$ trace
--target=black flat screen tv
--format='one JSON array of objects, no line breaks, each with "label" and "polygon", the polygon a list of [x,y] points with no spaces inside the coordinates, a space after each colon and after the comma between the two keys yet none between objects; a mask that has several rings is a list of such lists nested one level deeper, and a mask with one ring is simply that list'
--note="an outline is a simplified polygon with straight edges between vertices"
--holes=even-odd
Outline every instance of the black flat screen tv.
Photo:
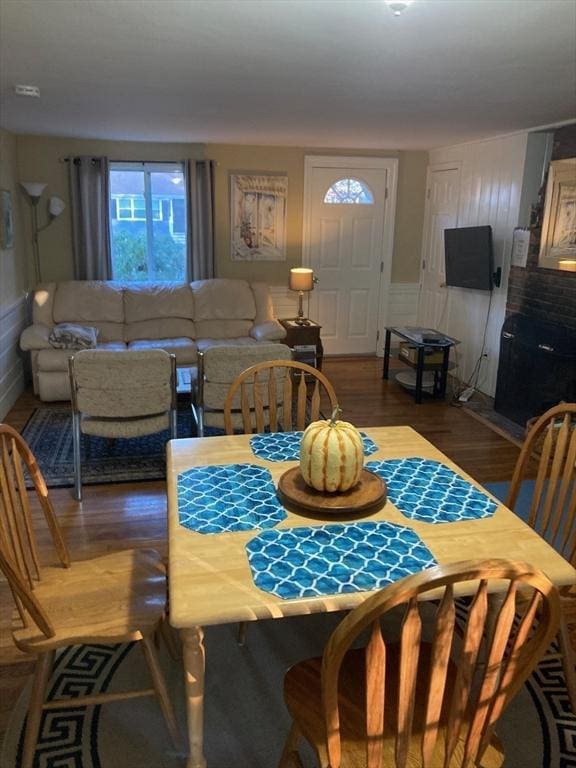
[{"label": "black flat screen tv", "polygon": [[480,226],[444,229],[446,286],[491,291],[493,286],[492,279],[493,267],[492,232],[490,225]]}]

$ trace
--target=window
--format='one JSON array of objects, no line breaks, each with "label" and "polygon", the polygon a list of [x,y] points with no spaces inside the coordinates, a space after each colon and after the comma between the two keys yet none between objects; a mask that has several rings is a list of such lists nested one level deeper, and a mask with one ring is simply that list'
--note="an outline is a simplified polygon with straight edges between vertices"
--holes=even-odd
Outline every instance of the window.
[{"label": "window", "polygon": [[324,197],[324,203],[329,204],[373,204],[374,200],[372,192],[364,182],[353,178],[345,178],[337,181],[329,188]]},{"label": "window", "polygon": [[112,267],[113,279],[143,281],[183,281],[187,280],[186,267],[186,197],[183,167],[181,163],[170,164],[150,163],[110,163],[110,204]]}]

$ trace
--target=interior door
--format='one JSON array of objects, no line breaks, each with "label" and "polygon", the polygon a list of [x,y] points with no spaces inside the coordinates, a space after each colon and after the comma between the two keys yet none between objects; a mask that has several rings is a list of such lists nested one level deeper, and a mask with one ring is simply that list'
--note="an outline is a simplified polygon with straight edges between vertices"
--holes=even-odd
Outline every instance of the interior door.
[{"label": "interior door", "polygon": [[423,251],[418,321],[421,326],[441,329],[447,322],[446,314],[448,294],[445,288],[444,229],[457,226],[460,177],[460,169],[458,165],[443,164],[430,167],[428,175],[427,200],[423,238]]},{"label": "interior door", "polygon": [[321,324],[324,350],[329,354],[372,354],[376,352],[382,280],[386,260],[391,261],[391,246],[388,254],[383,247],[386,206],[390,203],[385,194],[390,184],[390,168],[377,166],[386,162],[379,158],[374,158],[375,166],[370,168],[369,158],[361,158],[366,164],[336,166],[337,158],[331,157],[329,167],[307,167],[307,195],[305,215],[305,263],[313,269],[318,282],[310,296],[310,317]]}]

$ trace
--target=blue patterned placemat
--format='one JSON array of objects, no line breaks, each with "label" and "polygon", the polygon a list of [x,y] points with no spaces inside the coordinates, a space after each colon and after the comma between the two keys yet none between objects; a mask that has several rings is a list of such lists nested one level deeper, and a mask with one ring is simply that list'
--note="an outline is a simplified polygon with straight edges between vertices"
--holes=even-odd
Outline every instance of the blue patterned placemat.
[{"label": "blue patterned placemat", "polygon": [[260,533],[246,544],[246,548],[254,582],[261,589],[285,599],[354,592],[378,589],[407,575],[436,565],[434,557],[415,532],[408,528],[385,522],[363,522],[272,530]]},{"label": "blue patterned placemat", "polygon": [[[260,458],[272,461],[280,461],[299,460],[300,452],[300,444],[303,433],[302,431],[270,433],[256,435],[251,438],[250,443],[253,453]],[[378,450],[378,446],[364,433],[360,433],[362,438],[364,449],[364,455],[370,455],[374,453]]]},{"label": "blue patterned placemat", "polygon": [[204,534],[251,530],[261,528],[271,528],[286,518],[286,512],[278,500],[270,472],[265,468],[250,464],[234,464],[200,467],[196,467],[179,474],[177,480],[177,493],[179,521],[182,526]]},{"label": "blue patterned placemat", "polygon": [[388,499],[406,516],[412,519],[432,523],[443,523],[488,517],[494,514],[497,505],[494,501],[452,470],[438,461],[415,457],[411,458],[368,462],[366,467],[380,476],[386,481],[388,490]]}]

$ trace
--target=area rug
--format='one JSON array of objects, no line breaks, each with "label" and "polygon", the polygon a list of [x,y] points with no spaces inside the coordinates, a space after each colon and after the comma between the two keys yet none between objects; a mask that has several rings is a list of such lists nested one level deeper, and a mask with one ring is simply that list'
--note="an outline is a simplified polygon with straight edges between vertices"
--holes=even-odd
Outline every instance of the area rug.
[{"label": "area rug", "polygon": [[[282,697],[282,680],[286,669],[297,660],[319,654],[333,628],[342,618],[342,614],[325,614],[249,624],[246,646],[236,645],[236,626],[208,627],[206,631],[205,749],[208,765],[217,768],[275,768],[290,724]],[[157,704],[153,697],[73,710],[54,710],[44,715],[35,768],[181,768],[185,761],[173,750]],[[506,750],[505,768],[574,768],[576,764],[576,718],[570,711],[560,663],[556,660],[544,660],[502,718],[497,730]],[[63,653],[50,685],[50,698],[57,698],[63,691],[83,693],[140,685],[146,673],[142,656],[137,647],[121,645],[110,651],[100,646],[83,646]],[[0,768],[18,768],[28,691],[24,692],[15,709],[3,746]],[[181,728],[185,727],[184,697],[181,662],[173,661],[163,650],[162,661]],[[303,751],[305,768],[315,765],[310,754]]]},{"label": "area rug", "polygon": [[[82,480],[84,485],[113,483],[160,479],[165,477],[165,452],[168,435],[167,431],[139,438],[110,440],[96,437],[82,437]],[[74,477],[73,460],[72,420],[70,408],[65,406],[37,407],[21,433],[34,454],[49,487],[63,487],[72,486]],[[195,423],[189,406],[178,410],[178,437],[195,437]]]}]

